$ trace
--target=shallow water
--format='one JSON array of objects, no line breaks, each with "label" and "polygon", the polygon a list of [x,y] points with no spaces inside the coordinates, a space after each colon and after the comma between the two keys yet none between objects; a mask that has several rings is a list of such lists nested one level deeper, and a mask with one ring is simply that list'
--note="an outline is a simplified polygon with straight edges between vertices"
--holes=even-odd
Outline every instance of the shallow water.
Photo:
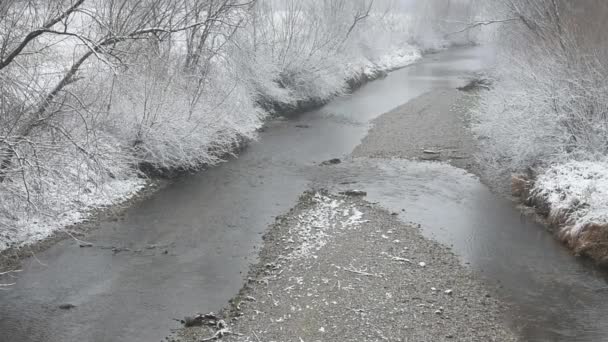
[{"label": "shallow water", "polygon": [[[270,123],[258,142],[254,143],[236,159],[201,173],[183,178],[127,211],[124,218],[117,222],[102,222],[102,227],[85,238],[99,246],[127,247],[131,250],[118,253],[99,248],[81,248],[72,240],[63,241],[37,256],[38,260],[26,260],[13,289],[0,293],[0,341],[159,341],[180,324],[171,319],[198,312],[217,311],[239,290],[250,263],[254,262],[261,235],[276,216],[292,207],[300,194],[314,184],[324,183],[330,185],[351,176],[370,192],[370,198],[394,210],[405,208],[404,218],[422,224],[425,233],[447,244],[453,244],[455,251],[491,280],[502,283],[502,295],[516,307],[509,319],[529,340],[596,341],[605,331],[595,323],[606,315],[607,292],[594,290],[606,286],[603,276],[572,257],[540,227],[522,219],[509,203],[494,195],[475,178],[449,166],[392,161],[379,163],[360,160],[334,168],[317,168],[317,164],[326,159],[347,156],[366,134],[371,119],[430,90],[462,85],[465,73],[483,68],[485,57],[482,49],[456,49],[427,57],[417,64],[390,74],[387,78],[368,84],[354,94],[337,99],[320,110],[307,113],[291,120],[277,120]],[[65,312],[56,307],[64,303],[76,304],[76,308]]]},{"label": "shallow water", "polygon": [[[606,274],[585,262],[574,257],[542,227],[521,215],[511,202],[494,194],[475,177],[462,170],[446,164],[417,162],[402,160],[379,160],[357,159],[352,162],[335,167],[335,174],[320,176],[319,184],[328,187],[341,182],[353,182],[368,192],[368,200],[379,203],[405,220],[420,224],[424,234],[449,246],[467,263],[488,281],[499,287],[498,295],[510,305],[507,317],[510,323],[525,341],[608,341],[608,323],[604,319],[608,314],[608,291]],[[337,192],[344,186],[334,186]]]}]

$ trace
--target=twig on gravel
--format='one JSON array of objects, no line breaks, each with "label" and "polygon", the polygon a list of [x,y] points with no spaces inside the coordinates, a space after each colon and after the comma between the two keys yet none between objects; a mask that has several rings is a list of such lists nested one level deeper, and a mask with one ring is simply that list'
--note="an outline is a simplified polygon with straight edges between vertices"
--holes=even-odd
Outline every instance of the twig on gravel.
[{"label": "twig on gravel", "polygon": [[391,261],[404,262],[411,263],[413,262],[409,259],[401,257],[391,255],[391,254],[384,252],[382,252],[381,255],[384,255],[391,259]]},{"label": "twig on gravel", "polygon": [[230,335],[239,336],[243,336],[243,335],[239,333],[235,333],[225,328],[219,330],[212,336],[211,337],[202,339],[201,342],[209,341],[213,341],[218,340],[225,336]]},{"label": "twig on gravel", "polygon": [[392,259],[390,260],[394,261],[403,262],[412,263],[412,261],[406,258],[398,257],[394,256],[390,258]]},{"label": "twig on gravel", "polygon": [[349,267],[350,267],[351,268],[342,267],[342,269],[348,272],[349,272],[361,275],[366,276],[381,278],[383,277],[383,274],[368,273],[366,269],[358,269],[360,270],[355,269],[351,264]]},{"label": "twig on gravel", "polygon": [[215,332],[215,334],[208,338],[202,339],[201,342],[218,340],[225,336],[230,335],[239,336],[243,336],[242,334],[233,332],[228,329],[227,325],[224,320],[218,320],[215,328],[219,329]]}]

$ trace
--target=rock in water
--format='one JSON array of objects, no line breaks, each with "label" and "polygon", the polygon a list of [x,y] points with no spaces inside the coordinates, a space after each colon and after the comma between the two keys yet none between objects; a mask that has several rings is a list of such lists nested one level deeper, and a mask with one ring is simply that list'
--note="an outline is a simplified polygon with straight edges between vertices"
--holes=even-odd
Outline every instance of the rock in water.
[{"label": "rock in water", "polygon": [[69,310],[75,308],[76,308],[76,306],[72,304],[68,303],[63,304],[59,305],[59,308],[63,310]]},{"label": "rock in water", "polygon": [[353,189],[354,190],[348,190],[341,192],[340,193],[340,194],[348,196],[366,196],[367,194],[367,192],[361,190],[357,190]]},{"label": "rock in water", "polygon": [[329,160],[328,160],[321,163],[322,166],[332,165],[336,165],[341,163],[341,160],[338,158],[334,158]]}]

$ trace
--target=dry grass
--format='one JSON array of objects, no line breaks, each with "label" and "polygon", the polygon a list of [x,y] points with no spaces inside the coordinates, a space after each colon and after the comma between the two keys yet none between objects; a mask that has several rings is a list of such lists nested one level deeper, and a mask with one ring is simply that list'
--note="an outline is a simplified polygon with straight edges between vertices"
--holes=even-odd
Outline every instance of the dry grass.
[{"label": "dry grass", "polygon": [[535,208],[535,212],[543,218],[542,222],[554,231],[558,239],[571,250],[575,255],[588,257],[599,265],[604,267],[608,267],[608,224],[600,224],[594,223],[588,224],[576,234],[576,230],[572,229],[572,223],[570,219],[569,211],[561,210],[551,210],[550,205],[544,197],[534,195],[531,192],[534,182],[528,176],[520,174],[516,174],[511,176],[511,185],[512,195],[525,205]]},{"label": "dry grass", "polygon": [[574,235],[567,234],[563,234],[562,239],[576,254],[588,257],[595,261],[602,266],[608,266],[608,224],[589,224],[578,234]]},{"label": "dry grass", "polygon": [[530,194],[532,187],[532,183],[527,175],[523,174],[513,174],[511,177],[511,194],[515,197],[519,198],[522,202],[526,202],[530,196]]}]

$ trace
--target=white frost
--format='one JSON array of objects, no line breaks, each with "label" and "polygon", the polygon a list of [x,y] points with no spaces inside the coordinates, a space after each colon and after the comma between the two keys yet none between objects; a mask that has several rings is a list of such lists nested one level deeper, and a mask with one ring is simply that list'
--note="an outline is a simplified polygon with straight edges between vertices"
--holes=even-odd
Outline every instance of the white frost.
[{"label": "white frost", "polygon": [[[315,205],[298,216],[298,221],[294,228],[291,228],[289,232],[290,237],[296,245],[294,249],[288,256],[289,259],[312,258],[316,257],[315,253],[325,246],[330,240],[336,230],[346,230],[355,229],[363,223],[368,221],[362,220],[363,213],[351,204],[346,204],[344,200],[340,200],[334,199],[316,192],[313,198]],[[339,220],[343,217],[347,218],[344,220]]]},{"label": "white frost", "polygon": [[42,240],[50,236],[55,232],[66,227],[86,220],[93,209],[108,206],[126,201],[134,195],[145,186],[146,181],[140,178],[122,180],[115,180],[106,183],[102,186],[87,193],[75,189],[71,191],[59,188],[53,195],[53,205],[52,211],[62,213],[51,215],[42,213],[26,214],[22,212],[15,221],[0,217],[0,226],[4,226],[0,232],[0,251],[10,247],[19,247]]},{"label": "white frost", "polygon": [[568,219],[567,233],[576,234],[588,224],[594,223],[601,224],[608,223],[608,162],[581,161],[571,161],[566,163],[553,165],[537,178],[533,191],[533,196],[539,197],[545,200],[550,206],[551,215],[566,215]]}]

